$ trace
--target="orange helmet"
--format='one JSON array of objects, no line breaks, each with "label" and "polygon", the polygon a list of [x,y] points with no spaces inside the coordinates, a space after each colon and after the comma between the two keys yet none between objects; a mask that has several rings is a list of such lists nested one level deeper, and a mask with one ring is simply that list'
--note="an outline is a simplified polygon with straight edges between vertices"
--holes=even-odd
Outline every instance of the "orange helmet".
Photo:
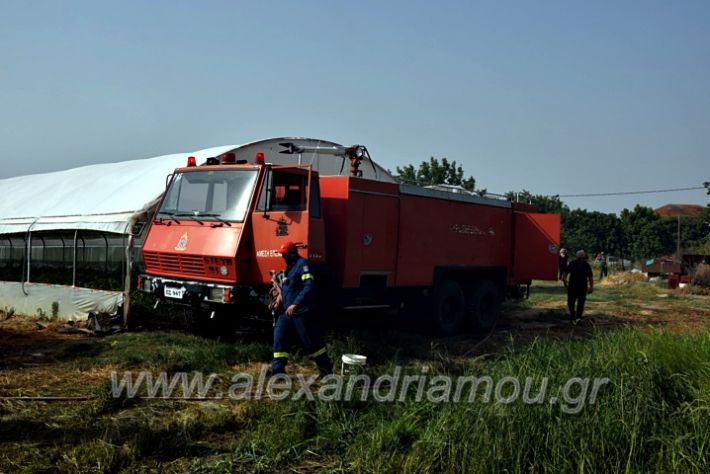
[{"label": "orange helmet", "polygon": [[296,244],[290,241],[285,241],[281,246],[279,250],[280,254],[286,254],[293,251],[296,251],[297,247]]}]

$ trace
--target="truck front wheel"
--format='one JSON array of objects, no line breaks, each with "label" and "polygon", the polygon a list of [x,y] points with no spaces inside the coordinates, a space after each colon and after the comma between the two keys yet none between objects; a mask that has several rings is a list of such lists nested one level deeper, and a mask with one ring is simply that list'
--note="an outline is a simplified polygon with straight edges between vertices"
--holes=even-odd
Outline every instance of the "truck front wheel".
[{"label": "truck front wheel", "polygon": [[467,311],[469,320],[473,329],[477,331],[490,331],[496,324],[500,307],[500,295],[497,287],[491,280],[478,280],[469,287],[467,294]]},{"label": "truck front wheel", "polygon": [[433,298],[434,324],[435,328],[440,335],[449,336],[457,333],[461,328],[465,320],[465,300],[463,291],[460,285],[456,282],[452,280],[443,280],[438,284]]}]

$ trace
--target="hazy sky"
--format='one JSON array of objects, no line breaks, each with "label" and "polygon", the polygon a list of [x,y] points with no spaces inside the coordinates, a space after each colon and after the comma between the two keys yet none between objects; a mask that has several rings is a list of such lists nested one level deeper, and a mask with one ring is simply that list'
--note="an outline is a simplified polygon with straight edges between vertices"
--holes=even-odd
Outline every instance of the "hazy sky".
[{"label": "hazy sky", "polygon": [[[461,162],[480,187],[496,192],[525,189],[544,194],[593,193],[698,186],[710,176],[710,1],[527,1],[523,2],[251,1],[0,1],[0,178],[68,168],[85,164],[126,160],[285,135],[325,138],[345,144],[365,143],[376,161],[389,168],[438,156]],[[708,196],[702,191],[640,196],[565,199],[570,206],[612,212],[640,203],[654,207],[671,202],[707,204]]]}]

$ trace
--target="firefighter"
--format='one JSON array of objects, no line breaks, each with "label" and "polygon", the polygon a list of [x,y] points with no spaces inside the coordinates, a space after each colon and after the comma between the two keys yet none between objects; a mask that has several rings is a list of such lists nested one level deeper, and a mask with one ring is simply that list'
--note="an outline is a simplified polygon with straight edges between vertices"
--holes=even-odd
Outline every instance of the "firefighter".
[{"label": "firefighter", "polygon": [[576,254],[576,259],[569,263],[565,274],[563,278],[563,283],[567,289],[568,297],[568,306],[571,322],[576,325],[580,322],[583,316],[586,299],[587,295],[593,293],[593,275],[591,267],[587,261],[587,256],[585,250],[579,250]]},{"label": "firefighter", "polygon": [[292,242],[285,242],[279,250],[287,265],[281,285],[280,298],[280,305],[277,309],[277,314],[274,329],[274,350],[272,368],[272,374],[285,373],[294,334],[298,337],[311,358],[315,361],[322,376],[332,373],[332,364],[327,354],[326,348],[319,328],[315,320],[315,315],[313,309],[315,293],[313,276],[310,272],[308,261],[299,256],[296,245]]}]

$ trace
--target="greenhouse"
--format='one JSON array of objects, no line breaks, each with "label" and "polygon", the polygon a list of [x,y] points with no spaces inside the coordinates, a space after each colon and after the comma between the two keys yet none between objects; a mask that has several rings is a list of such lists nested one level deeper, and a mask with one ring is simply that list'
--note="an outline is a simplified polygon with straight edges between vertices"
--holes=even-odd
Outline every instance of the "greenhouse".
[{"label": "greenhouse", "polygon": [[166,187],[166,180],[176,167],[185,166],[187,155],[195,156],[199,161],[232,149],[236,146],[225,146],[188,153],[174,154],[139,160],[93,165],[62,171],[4,179],[0,182],[0,310],[4,315],[20,314],[67,320],[84,319],[90,311],[112,314],[122,313],[124,320],[128,317],[128,305],[133,273],[141,268],[140,246],[153,211]]}]

